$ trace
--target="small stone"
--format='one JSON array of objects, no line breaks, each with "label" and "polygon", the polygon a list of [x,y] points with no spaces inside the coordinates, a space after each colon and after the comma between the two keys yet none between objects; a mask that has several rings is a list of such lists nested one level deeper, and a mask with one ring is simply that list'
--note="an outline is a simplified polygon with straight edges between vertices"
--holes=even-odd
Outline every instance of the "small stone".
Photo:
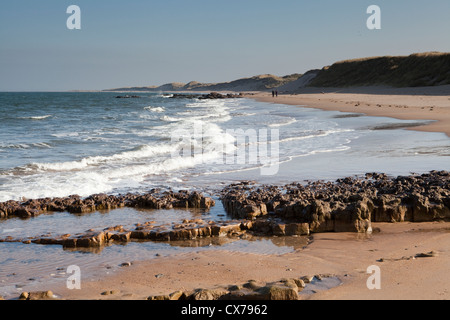
[{"label": "small stone", "polygon": [[183,291],[179,290],[179,291],[174,292],[169,295],[169,299],[172,300],[179,300],[183,298],[184,296],[185,298],[185,293]]},{"label": "small stone", "polygon": [[428,253],[420,253],[415,256],[418,258],[425,258],[434,257],[438,256],[438,253],[434,251],[432,251]]},{"label": "small stone", "polygon": [[125,262],[121,264],[120,263],[120,267],[129,267],[133,264],[130,262]]},{"label": "small stone", "polygon": [[21,300],[27,300],[29,296],[29,293],[27,292],[22,292],[19,298]]},{"label": "small stone", "polygon": [[21,296],[18,298],[21,300],[45,300],[54,299],[54,295],[52,291],[39,291],[37,292],[22,292]]},{"label": "small stone", "polygon": [[100,294],[102,295],[106,295],[104,296],[109,295],[114,295],[118,293],[118,291],[114,290],[108,290],[110,291],[105,291]]},{"label": "small stone", "polygon": [[304,283],[311,283],[313,281],[314,277],[315,276],[305,276],[300,279],[304,281]]},{"label": "small stone", "polygon": [[170,300],[170,297],[167,295],[161,295],[159,296],[152,296],[147,298],[147,300],[156,301],[165,301]]},{"label": "small stone", "polygon": [[282,286],[277,284],[272,284],[274,285],[268,285],[258,290],[258,292],[261,296],[261,300],[281,300],[285,301],[290,300],[299,300],[298,291],[294,288],[286,286]]},{"label": "small stone", "polygon": [[158,274],[154,276],[156,277],[155,278],[159,279],[160,278],[164,276],[164,274]]},{"label": "small stone", "polygon": [[299,289],[302,289],[306,287],[306,286],[305,282],[301,279],[293,279],[293,280]]}]

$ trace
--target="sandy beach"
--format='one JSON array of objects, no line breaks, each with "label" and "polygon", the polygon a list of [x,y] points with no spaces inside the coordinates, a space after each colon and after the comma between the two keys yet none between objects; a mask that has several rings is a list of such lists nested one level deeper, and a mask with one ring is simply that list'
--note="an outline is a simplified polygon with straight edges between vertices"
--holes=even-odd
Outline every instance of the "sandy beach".
[{"label": "sandy beach", "polygon": [[249,96],[260,101],[302,106],[342,112],[362,113],[371,116],[390,117],[405,120],[434,120],[435,122],[425,126],[415,127],[409,129],[431,132],[443,132],[450,137],[450,86],[442,86],[438,87],[402,88],[380,88],[372,87],[368,88],[344,89],[303,89],[297,94],[281,94],[277,97],[273,98],[271,93],[259,93]]},{"label": "sandy beach", "polygon": [[3,1],[0,22],[1,61],[0,90],[0,300],[105,301],[145,301],[154,316],[160,306],[163,316],[232,316],[222,306],[247,307],[233,315],[263,316],[254,305],[269,307],[269,318],[304,314],[303,300],[450,300],[450,42],[445,41],[450,29],[450,1],[415,2],[405,6],[396,1],[365,2],[299,1],[266,4],[260,2],[138,1],[81,1],[77,4],[29,1]]}]

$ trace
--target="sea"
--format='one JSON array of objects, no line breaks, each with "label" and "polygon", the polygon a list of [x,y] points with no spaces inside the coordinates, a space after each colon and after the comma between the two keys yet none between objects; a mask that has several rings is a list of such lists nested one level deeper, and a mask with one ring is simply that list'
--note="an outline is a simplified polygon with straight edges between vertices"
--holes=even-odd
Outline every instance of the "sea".
[{"label": "sea", "polygon": [[[405,175],[436,170],[450,170],[450,140],[444,133],[432,133],[410,130],[414,126],[426,124],[426,120],[401,120],[383,117],[369,117],[359,113],[347,113],[257,101],[250,98],[222,99],[211,100],[188,96],[178,96],[171,93],[66,92],[24,93],[0,93],[0,202],[74,195],[144,193],[154,188],[173,190],[197,190],[213,197],[217,205],[209,210],[137,210],[129,208],[83,215],[64,213],[50,213],[27,219],[12,218],[0,220],[0,237],[35,236],[47,233],[60,234],[81,232],[93,228],[100,229],[120,224],[126,226],[151,220],[164,224],[195,218],[219,221],[228,219],[218,197],[220,190],[229,184],[245,180],[260,184],[280,185],[311,180],[332,180],[349,176],[362,176],[367,172],[381,172],[391,175]],[[79,265],[84,275],[99,276],[114,272],[123,261],[151,259],[157,256],[218,249],[265,254],[280,254],[304,248],[306,239],[279,240],[255,238],[251,240],[218,240],[177,243],[130,243],[126,245],[114,245],[94,251],[64,250],[60,247],[17,243],[0,243],[0,295],[11,299],[35,286],[43,286],[50,281],[65,282],[68,265]]]}]

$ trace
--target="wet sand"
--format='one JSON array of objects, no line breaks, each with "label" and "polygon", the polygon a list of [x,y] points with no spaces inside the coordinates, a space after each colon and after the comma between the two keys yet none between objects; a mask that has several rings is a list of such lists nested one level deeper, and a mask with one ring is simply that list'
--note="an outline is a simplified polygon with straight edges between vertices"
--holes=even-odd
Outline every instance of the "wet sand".
[{"label": "wet sand", "polygon": [[[336,300],[358,299],[364,300],[405,299],[409,300],[424,299],[450,299],[450,279],[447,274],[450,264],[450,223],[434,222],[432,223],[375,223],[374,227],[382,231],[369,235],[346,233],[326,233],[313,235],[313,242],[305,248],[284,255],[266,255],[228,252],[220,250],[182,254],[133,263],[114,274],[100,279],[82,279],[82,290],[69,290],[62,286],[49,289],[64,299],[76,299],[136,300],[145,299],[149,296],[169,294],[178,290],[211,289],[236,284],[243,284],[251,279],[266,282],[276,281],[286,278],[298,278],[305,275],[326,274],[333,274],[343,283],[339,286],[309,295],[301,295],[301,299]],[[381,270],[381,290],[369,290],[366,285],[368,279],[367,268],[373,265],[379,266]],[[432,251],[437,253],[435,257],[421,258],[415,256]],[[104,296],[104,292],[111,293]]]},{"label": "wet sand", "polygon": [[403,120],[436,120],[433,123],[418,127],[409,128],[409,129],[418,130],[429,132],[442,132],[450,137],[450,86],[444,86],[440,87],[392,89],[390,88],[369,88],[349,90],[339,89],[328,89],[322,92],[318,89],[305,91],[304,93],[292,94],[281,94],[274,98],[272,97],[271,93],[257,93],[246,96],[260,101],[302,106],[323,109],[321,110],[361,113],[371,116],[391,117]]}]

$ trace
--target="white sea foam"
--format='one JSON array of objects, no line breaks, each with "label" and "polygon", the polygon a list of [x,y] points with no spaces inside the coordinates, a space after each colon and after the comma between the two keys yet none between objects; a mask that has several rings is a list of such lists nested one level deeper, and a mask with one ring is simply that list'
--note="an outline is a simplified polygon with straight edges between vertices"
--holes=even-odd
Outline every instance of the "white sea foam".
[{"label": "white sea foam", "polygon": [[33,163],[27,167],[41,171],[65,171],[80,170],[90,166],[97,166],[117,163],[124,162],[124,163],[163,154],[169,154],[179,146],[173,145],[156,145],[152,146],[148,145],[143,145],[133,150],[120,153],[109,156],[93,156],[74,161],[51,163]]},{"label": "white sea foam", "polygon": [[165,108],[163,107],[158,107],[148,106],[144,108],[146,110],[151,112],[160,113],[165,112]]},{"label": "white sea foam", "polygon": [[293,118],[288,118],[288,119],[282,122],[275,123],[269,124],[269,127],[280,127],[289,125],[297,122],[297,120]]},{"label": "white sea foam", "polygon": [[43,142],[38,142],[40,143],[33,143],[32,146],[40,148],[50,148],[52,147],[48,144]]},{"label": "white sea foam", "polygon": [[20,119],[38,120],[42,120],[52,117],[52,115],[45,115],[43,116],[34,116],[24,117],[20,117]]},{"label": "white sea foam", "polygon": [[79,136],[79,133],[77,132],[60,132],[62,133],[58,133],[50,134],[53,136],[58,138],[71,137],[75,137]]},{"label": "white sea foam", "polygon": [[167,122],[176,122],[184,120],[180,118],[176,118],[168,116],[164,115],[166,116],[161,117],[160,120]]}]

